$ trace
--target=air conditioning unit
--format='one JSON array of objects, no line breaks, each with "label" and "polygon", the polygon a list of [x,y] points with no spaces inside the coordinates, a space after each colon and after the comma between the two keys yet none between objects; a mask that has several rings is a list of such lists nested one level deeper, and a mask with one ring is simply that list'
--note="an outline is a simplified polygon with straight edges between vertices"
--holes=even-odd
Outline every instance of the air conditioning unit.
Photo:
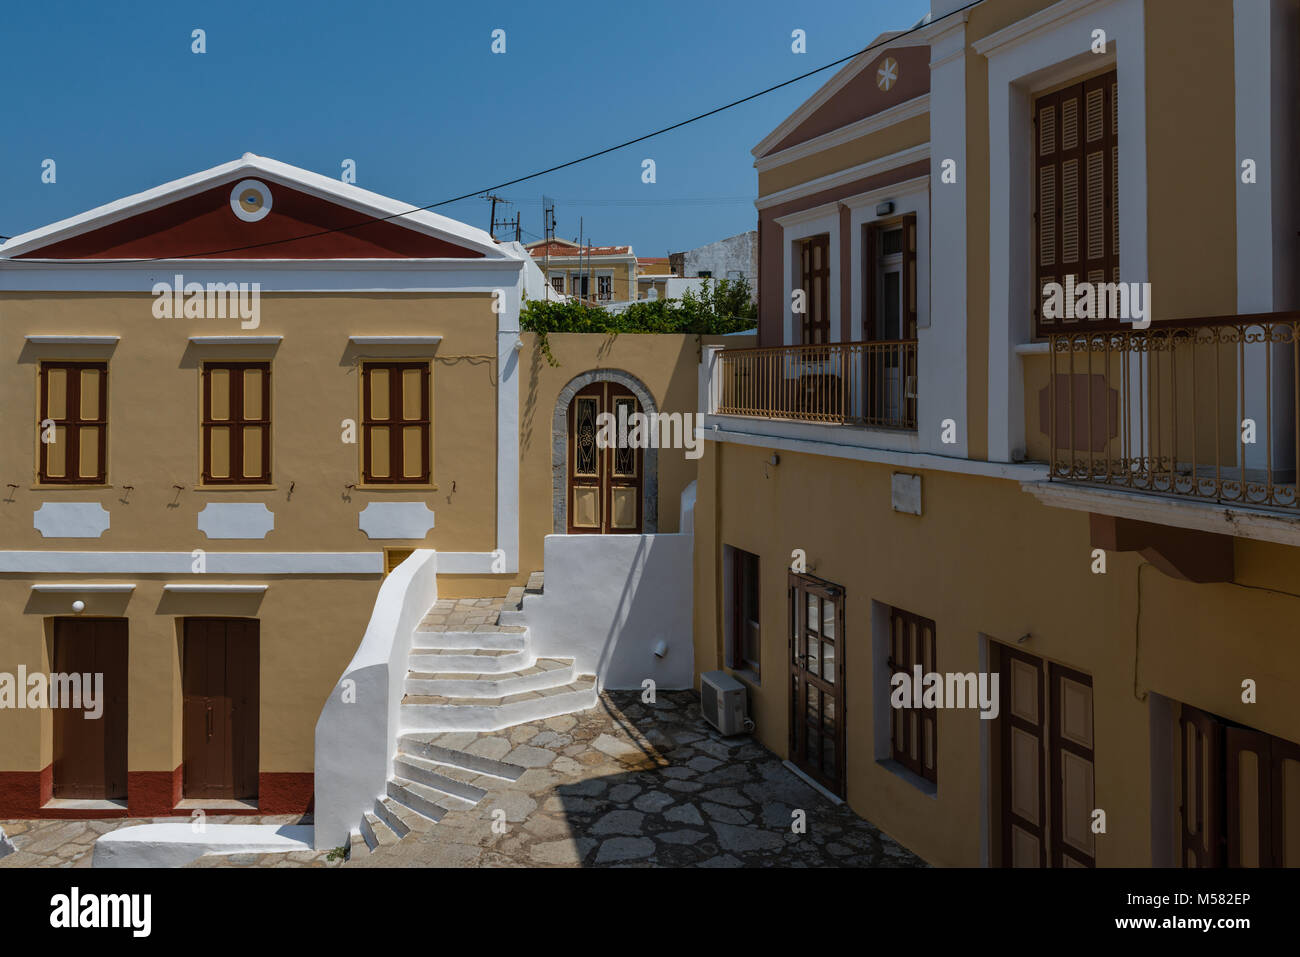
[{"label": "air conditioning unit", "polygon": [[746,689],[743,684],[723,671],[712,671],[701,674],[701,712],[703,718],[725,736],[740,734],[746,731]]}]

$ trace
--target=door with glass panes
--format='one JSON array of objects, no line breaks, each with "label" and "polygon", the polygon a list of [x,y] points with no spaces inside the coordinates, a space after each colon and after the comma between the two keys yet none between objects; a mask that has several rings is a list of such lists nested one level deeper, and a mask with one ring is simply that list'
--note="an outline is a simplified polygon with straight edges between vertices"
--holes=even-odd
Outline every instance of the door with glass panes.
[{"label": "door with glass panes", "polygon": [[[629,389],[615,382],[598,382],[584,388],[575,395],[569,407],[568,468],[567,487],[568,505],[567,531],[571,534],[639,534],[642,529],[642,483],[643,451],[636,444],[637,422],[631,417],[640,411],[637,399]],[[619,437],[612,446],[604,447],[599,438],[604,413],[611,416]]]},{"label": "door with glass panes", "polygon": [[790,655],[791,705],[789,750],[792,763],[835,794],[844,794],[844,657],[842,652],[844,624],[844,590],[839,586],[804,574],[790,573],[789,584]]}]

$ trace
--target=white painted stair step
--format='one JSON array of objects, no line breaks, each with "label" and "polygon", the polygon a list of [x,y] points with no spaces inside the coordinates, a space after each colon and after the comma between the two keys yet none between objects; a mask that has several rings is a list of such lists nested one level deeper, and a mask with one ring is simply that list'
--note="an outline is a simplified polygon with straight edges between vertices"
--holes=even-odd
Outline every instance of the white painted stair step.
[{"label": "white painted stair step", "polygon": [[486,790],[468,780],[480,776],[475,772],[468,772],[462,769],[440,764],[417,756],[399,752],[394,762],[395,772],[399,777],[465,800],[476,803],[486,795]]},{"label": "white painted stair step", "polygon": [[405,694],[419,696],[442,696],[452,698],[500,698],[519,693],[566,685],[577,677],[573,659],[540,658],[530,667],[515,672],[465,675],[453,672],[431,673],[411,671],[405,680]]},{"label": "white painted stair step", "polygon": [[401,777],[394,777],[387,782],[387,793],[394,801],[435,822],[440,821],[448,811],[470,809],[476,803],[418,783]]},{"label": "white painted stair step", "polygon": [[448,649],[435,646],[414,648],[408,658],[408,669],[420,673],[491,674],[505,674],[532,667],[536,659],[529,650],[490,650]]},{"label": "white painted stair step", "polygon": [[523,766],[435,744],[431,739],[440,736],[432,735],[408,734],[399,738],[399,752],[423,758],[436,763],[512,781],[517,780],[525,770]]},{"label": "white painted stair step", "polygon": [[596,705],[598,698],[594,676],[583,675],[566,685],[494,699],[455,698],[436,696],[406,696],[401,705],[401,723],[404,731],[496,731],[515,725],[585,710]]},{"label": "white painted stair step", "polygon": [[505,650],[522,650],[527,642],[527,630],[521,627],[516,630],[496,629],[489,631],[424,631],[417,629],[414,640],[421,644],[446,649]]}]

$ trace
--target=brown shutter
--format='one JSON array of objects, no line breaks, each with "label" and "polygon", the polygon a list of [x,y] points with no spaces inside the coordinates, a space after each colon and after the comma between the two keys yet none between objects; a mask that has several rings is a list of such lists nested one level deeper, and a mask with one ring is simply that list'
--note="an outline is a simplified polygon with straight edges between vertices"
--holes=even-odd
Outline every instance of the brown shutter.
[{"label": "brown shutter", "polygon": [[[1066,275],[1074,275],[1076,283],[1119,281],[1117,74],[1113,71],[1041,97],[1034,102],[1034,149],[1035,161],[1034,249],[1037,284],[1032,309],[1036,336],[1056,331],[1063,323],[1044,320],[1041,314],[1042,288],[1051,281],[1064,284]],[[1120,321],[1092,319],[1088,325],[1097,328],[1118,328]]]},{"label": "brown shutter", "polygon": [[1226,824],[1229,867],[1272,867],[1272,784],[1270,736],[1248,728],[1229,726],[1225,733],[1226,795]]},{"label": "brown shutter", "polygon": [[1184,704],[1180,715],[1181,738],[1181,865],[1185,867],[1219,867],[1223,865],[1223,836],[1221,832],[1221,820],[1223,799],[1221,761],[1224,727],[1221,721],[1212,715]]},{"label": "brown shutter", "polygon": [[915,213],[908,213],[903,218],[902,250],[903,254],[903,269],[901,294],[904,298],[903,305],[903,329],[901,330],[903,339],[915,339],[917,334],[917,217]]}]

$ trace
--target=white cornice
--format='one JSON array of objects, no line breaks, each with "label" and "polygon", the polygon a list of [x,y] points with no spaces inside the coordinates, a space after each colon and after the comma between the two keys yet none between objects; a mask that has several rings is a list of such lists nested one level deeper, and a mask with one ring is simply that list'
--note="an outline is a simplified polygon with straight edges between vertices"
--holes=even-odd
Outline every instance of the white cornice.
[{"label": "white cornice", "polygon": [[188,337],[189,343],[195,346],[237,346],[260,345],[278,345],[282,340],[284,336],[274,335],[259,336],[230,335],[226,336],[194,336]]},{"label": "white cornice", "polygon": [[929,142],[868,161],[865,163],[760,197],[755,203],[756,208],[761,210],[819,192],[906,166],[930,158]]},{"label": "white cornice", "polygon": [[840,204],[837,200],[814,207],[794,212],[776,219],[775,223],[784,229],[827,218],[837,215]]},{"label": "white cornice", "polygon": [[103,336],[87,335],[25,335],[26,341],[34,345],[115,345],[120,341],[120,337],[108,335]]},{"label": "white cornice", "polygon": [[39,583],[31,585],[31,591],[37,593],[48,593],[52,594],[65,593],[132,593],[136,586],[132,584],[121,583],[105,584],[79,583]]},{"label": "white cornice", "polygon": [[391,336],[350,336],[348,341],[354,345],[367,346],[385,346],[410,345],[437,346],[442,340],[442,336],[433,335],[429,336],[411,336],[393,335]]},{"label": "white cornice", "polygon": [[926,93],[783,150],[760,157],[753,164],[758,171],[762,172],[850,142],[928,112],[930,96]]},{"label": "white cornice", "polygon": [[930,177],[922,176],[881,187],[839,200],[838,202],[849,209],[854,209],[873,205],[883,200],[899,198],[914,194],[927,192],[930,184]]},{"label": "white cornice", "polygon": [[1300,544],[1300,516],[1210,502],[1182,499],[1149,493],[1092,487],[1060,481],[1033,481],[1022,483],[1022,488],[1047,506],[1099,513],[1132,520],[1266,541],[1295,546]]},{"label": "white cornice", "polygon": [[1092,0],[1059,0],[1061,1],[1013,23],[1002,29],[973,41],[970,45],[975,52],[986,57],[1000,53],[1004,47],[1017,45],[1030,39],[1040,31],[1059,27],[1063,21],[1076,17],[1086,11],[1093,12],[1099,7],[1109,5]]}]

